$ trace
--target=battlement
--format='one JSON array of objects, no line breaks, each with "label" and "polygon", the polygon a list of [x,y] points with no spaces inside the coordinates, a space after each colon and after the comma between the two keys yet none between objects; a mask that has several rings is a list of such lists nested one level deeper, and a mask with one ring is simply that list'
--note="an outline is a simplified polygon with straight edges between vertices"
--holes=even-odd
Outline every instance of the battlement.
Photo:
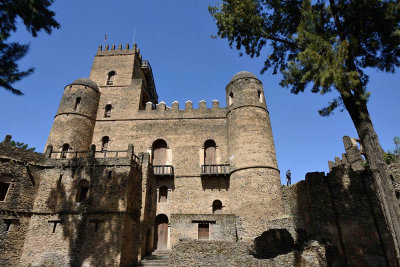
[{"label": "battlement", "polygon": [[165,102],[161,102],[155,105],[151,102],[147,102],[146,105],[145,110],[141,110],[139,113],[144,116],[148,116],[153,117],[161,116],[163,118],[200,118],[217,118],[226,117],[226,108],[221,108],[218,100],[212,100],[212,108],[207,108],[207,104],[206,101],[202,100],[199,103],[198,109],[193,109],[193,102],[189,100],[185,102],[184,109],[180,109],[179,101],[174,101],[171,106],[167,106]]},{"label": "battlement", "polygon": [[127,43],[124,47],[124,49],[122,43],[117,46],[114,44],[111,45],[111,48],[107,43],[104,47],[101,45],[99,46],[97,51],[96,56],[105,56],[124,55],[130,55],[137,54],[141,60],[142,57],[140,53],[140,50],[135,42],[132,47],[131,49],[129,43]]},{"label": "battlement", "polygon": [[360,140],[356,138],[351,138],[348,136],[344,136],[343,139],[344,146],[346,153],[342,153],[342,158],[336,157],[335,158],[334,162],[330,161],[328,161],[329,170],[331,171],[334,167],[344,166],[347,167],[351,167],[354,171],[363,170],[364,168],[363,164],[364,160],[362,156],[363,154],[363,150],[361,145],[360,144]]}]

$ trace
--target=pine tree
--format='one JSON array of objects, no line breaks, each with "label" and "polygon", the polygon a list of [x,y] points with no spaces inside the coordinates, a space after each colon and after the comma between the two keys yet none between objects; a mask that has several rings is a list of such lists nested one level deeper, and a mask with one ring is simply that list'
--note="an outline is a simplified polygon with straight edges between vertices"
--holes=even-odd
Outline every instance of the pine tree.
[{"label": "pine tree", "polygon": [[16,62],[27,54],[30,45],[16,42],[7,43],[7,39],[11,36],[11,33],[17,31],[17,19],[20,18],[28,31],[35,37],[39,31],[43,30],[49,34],[50,34],[53,28],[59,28],[59,23],[54,19],[55,13],[47,8],[53,3],[53,0],[1,0],[0,3],[0,86],[9,91],[17,95],[22,95],[23,93],[19,90],[13,87],[12,84],[31,74],[33,72],[33,68],[24,71],[20,71]]}]

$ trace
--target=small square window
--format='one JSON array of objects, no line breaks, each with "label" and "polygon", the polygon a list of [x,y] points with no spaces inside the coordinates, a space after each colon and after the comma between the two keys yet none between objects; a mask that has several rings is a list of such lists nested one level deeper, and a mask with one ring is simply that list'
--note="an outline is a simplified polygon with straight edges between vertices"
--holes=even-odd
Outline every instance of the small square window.
[{"label": "small square window", "polygon": [[209,224],[207,223],[199,223],[198,226],[198,239],[209,239]]}]

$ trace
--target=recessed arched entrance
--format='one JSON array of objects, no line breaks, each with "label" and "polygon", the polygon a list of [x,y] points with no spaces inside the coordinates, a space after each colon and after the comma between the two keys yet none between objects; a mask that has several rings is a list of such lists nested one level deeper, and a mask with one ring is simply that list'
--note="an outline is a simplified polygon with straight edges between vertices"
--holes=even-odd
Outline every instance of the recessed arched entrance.
[{"label": "recessed arched entrance", "polygon": [[156,228],[155,235],[155,240],[154,245],[155,243],[155,248],[159,250],[163,250],[167,249],[168,239],[168,217],[164,214],[160,214],[156,216],[155,225],[155,230]]}]

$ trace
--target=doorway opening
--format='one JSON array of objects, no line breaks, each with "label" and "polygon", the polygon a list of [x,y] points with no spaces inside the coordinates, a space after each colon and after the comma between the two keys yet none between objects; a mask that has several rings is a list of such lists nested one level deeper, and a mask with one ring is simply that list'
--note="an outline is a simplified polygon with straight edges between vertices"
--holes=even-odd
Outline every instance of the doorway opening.
[{"label": "doorway opening", "polygon": [[168,217],[164,214],[160,214],[156,216],[155,224],[156,228],[155,226],[156,231],[155,232],[155,237],[154,241],[155,249],[160,250],[166,250],[168,245]]}]

